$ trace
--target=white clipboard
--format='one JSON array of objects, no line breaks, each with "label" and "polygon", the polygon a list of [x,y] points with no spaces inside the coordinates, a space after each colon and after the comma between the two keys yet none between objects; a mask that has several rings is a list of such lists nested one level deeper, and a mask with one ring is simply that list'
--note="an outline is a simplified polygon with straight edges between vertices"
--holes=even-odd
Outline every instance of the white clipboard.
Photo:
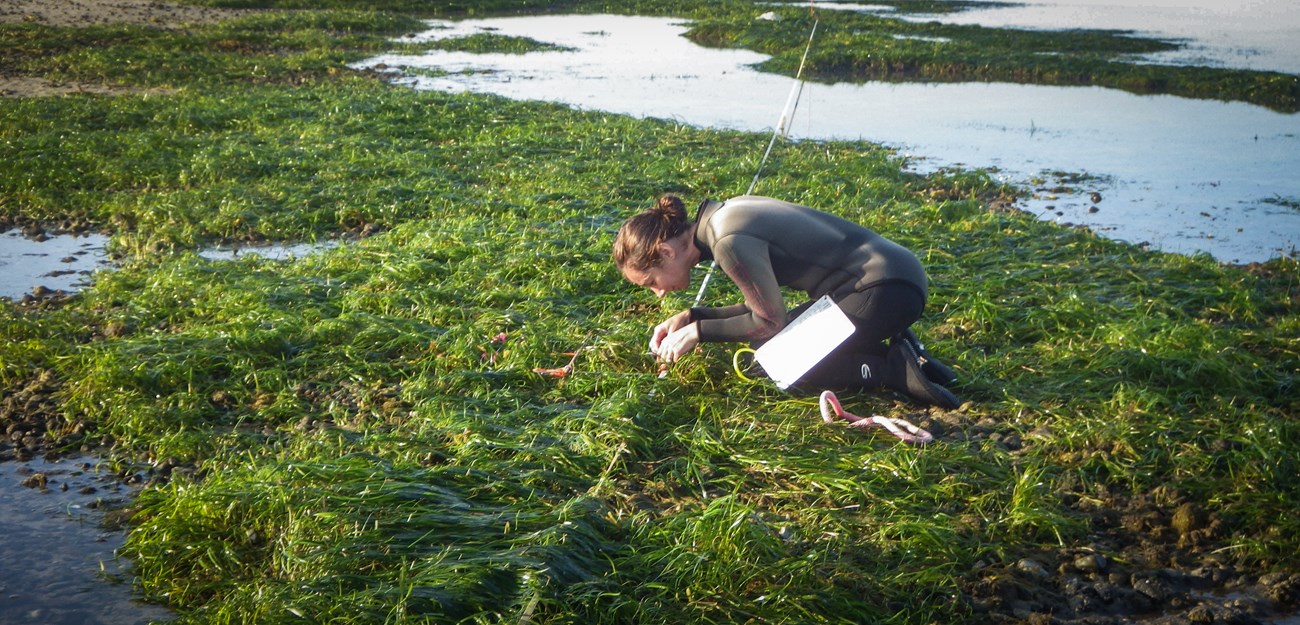
[{"label": "white clipboard", "polygon": [[755,351],[755,358],[780,390],[785,390],[848,338],[856,329],[847,316],[827,295],[818,300],[771,339]]}]

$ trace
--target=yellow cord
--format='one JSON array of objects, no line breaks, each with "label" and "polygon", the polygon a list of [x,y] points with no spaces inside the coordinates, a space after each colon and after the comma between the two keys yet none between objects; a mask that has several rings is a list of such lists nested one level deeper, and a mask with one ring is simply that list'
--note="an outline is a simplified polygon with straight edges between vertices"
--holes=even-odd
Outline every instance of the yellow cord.
[{"label": "yellow cord", "polygon": [[740,379],[746,382],[754,382],[754,380],[746,376],[742,371],[740,360],[741,355],[745,353],[756,354],[756,351],[751,348],[745,347],[737,349],[733,355],[733,370]]}]

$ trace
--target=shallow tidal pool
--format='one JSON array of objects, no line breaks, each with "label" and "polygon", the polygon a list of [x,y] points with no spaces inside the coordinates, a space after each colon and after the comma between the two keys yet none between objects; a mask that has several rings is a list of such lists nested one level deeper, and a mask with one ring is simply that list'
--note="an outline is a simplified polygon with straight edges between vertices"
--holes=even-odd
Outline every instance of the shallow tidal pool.
[{"label": "shallow tidal pool", "polygon": [[119,480],[97,473],[93,458],[74,458],[55,461],[37,458],[0,462],[0,526],[6,537],[0,544],[0,623],[38,623],[42,625],[131,625],[170,620],[175,616],[165,608],[141,603],[135,599],[128,564],[116,557],[115,551],[124,541],[124,531],[104,528],[101,505],[125,501],[131,493]]},{"label": "shallow tidal pool", "polygon": [[[916,84],[912,83],[806,84],[788,131],[792,139],[860,139],[892,146],[919,172],[955,166],[992,170],[997,178],[1033,192],[1020,207],[1051,221],[1087,226],[1109,237],[1175,253],[1209,253],[1222,262],[1244,263],[1295,254],[1300,238],[1300,115],[1279,113],[1254,105],[1163,96],[1144,96],[1102,88],[1048,87],[1000,83]],[[381,55],[357,65],[392,72],[395,81],[419,89],[496,94],[516,99],[560,102],[583,109],[676,120],[698,126],[771,132],[781,117],[792,79],[752,69],[767,57],[750,51],[703,48],[687,40],[682,19],[598,15],[590,16],[540,16],[429,22],[429,29],[406,41],[435,40],[489,32],[502,36],[527,37],[563,49],[525,54],[482,54],[437,51],[416,55]],[[719,197],[744,193],[749,180],[736,180],[734,187],[712,192]],[[760,181],[756,193],[780,196],[782,190],[764,187]]]}]

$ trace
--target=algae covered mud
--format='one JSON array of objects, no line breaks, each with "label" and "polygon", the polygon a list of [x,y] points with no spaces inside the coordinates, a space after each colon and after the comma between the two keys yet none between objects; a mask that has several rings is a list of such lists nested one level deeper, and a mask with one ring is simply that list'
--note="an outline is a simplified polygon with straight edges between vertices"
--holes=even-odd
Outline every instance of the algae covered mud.
[{"label": "algae covered mud", "polygon": [[[960,409],[931,410],[886,393],[839,394],[846,411],[904,419],[935,435],[923,449],[821,422],[816,401],[733,376],[730,346],[706,345],[661,376],[644,351],[648,326],[688,298],[657,302],[612,268],[608,250],[617,224],[667,190],[695,200],[748,182],[769,135],[482,94],[401,88],[346,66],[387,50],[421,52],[424,45],[393,42],[425,27],[414,15],[301,8],[303,0],[266,1],[295,7],[161,34],[145,27],[97,29],[0,25],[14,68],[65,76],[88,67],[120,86],[119,97],[13,98],[0,107],[0,209],[15,222],[83,220],[108,235],[120,262],[71,296],[0,303],[3,452],[38,458],[40,449],[94,447],[120,476],[144,466],[122,551],[141,597],[173,609],[182,623],[797,623],[1124,625],[1137,622],[1286,623],[1300,604],[1300,435],[1296,335],[1300,282],[1294,258],[1230,267],[1208,257],[1148,251],[997,207],[1007,190],[982,174],[951,169],[922,175],[901,168],[896,152],[865,141],[803,140],[782,144],[763,180],[783,195],[864,223],[920,253],[933,280],[932,301],[917,331],[962,377]],[[255,254],[213,257],[198,252],[220,243],[343,240],[351,243],[278,260]],[[702,21],[728,10],[752,25],[755,5],[724,0],[673,4]],[[722,279],[707,303],[733,303],[739,295]],[[570,375],[544,378],[533,370],[569,363]],[[495,49],[518,40],[487,36],[470,41]],[[762,104],[770,119],[790,83]]]},{"label": "algae covered mud", "polygon": [[[1300,238],[1300,142],[1300,116],[1242,103],[1140,95],[1093,87],[1059,87],[997,83],[877,84],[808,84],[791,136],[806,139],[862,139],[894,146],[922,172],[955,166],[990,169],[996,177],[1030,191],[1019,206],[1050,221],[1087,226],[1109,237],[1181,254],[1208,253],[1223,262],[1245,263],[1294,254]],[[496,93],[514,98],[559,101],[583,108],[678,120],[697,125],[760,131],[773,128],[790,79],[754,70],[767,56],[745,50],[706,48],[686,40],[687,22],[673,19],[618,16],[544,16],[434,23],[414,40],[461,38],[486,32],[535,40],[560,48],[523,55],[436,51],[412,55],[383,55],[360,65],[405,71],[399,82],[423,89]],[[1257,18],[1275,27],[1300,26],[1300,8],[1287,5]],[[983,11],[945,13],[942,19],[979,21]],[[1073,27],[1071,12],[1054,14],[1059,27]],[[822,20],[833,25],[835,3],[825,3]],[[1285,57],[1294,47],[1293,38],[1270,58]],[[1203,14],[1205,29],[1215,29],[1214,12]],[[893,7],[853,7],[895,14]]]}]

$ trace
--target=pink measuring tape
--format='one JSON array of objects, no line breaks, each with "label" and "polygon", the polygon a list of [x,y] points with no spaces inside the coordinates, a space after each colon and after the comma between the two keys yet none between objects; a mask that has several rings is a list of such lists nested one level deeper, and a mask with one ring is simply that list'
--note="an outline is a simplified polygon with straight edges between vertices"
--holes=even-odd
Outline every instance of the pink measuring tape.
[{"label": "pink measuring tape", "polygon": [[884,427],[901,440],[907,442],[918,444],[924,444],[933,441],[933,436],[927,431],[901,419],[879,416],[862,417],[845,411],[833,391],[822,391],[820,398],[820,409],[823,420],[829,424],[833,423],[836,417],[849,421],[850,427],[868,427],[874,425]]}]

